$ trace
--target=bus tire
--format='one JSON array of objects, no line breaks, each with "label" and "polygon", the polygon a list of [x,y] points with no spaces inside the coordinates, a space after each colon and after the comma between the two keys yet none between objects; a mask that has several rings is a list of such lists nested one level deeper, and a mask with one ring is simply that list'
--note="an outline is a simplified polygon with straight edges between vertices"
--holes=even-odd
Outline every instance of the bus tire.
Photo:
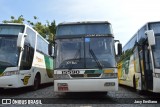
[{"label": "bus tire", "polygon": [[135,75],[133,77],[133,87],[136,92],[137,88],[136,90],[136,84]]},{"label": "bus tire", "polygon": [[136,89],[136,84],[135,75],[133,78],[133,85],[134,89],[136,92],[137,93],[141,95],[143,95],[143,91],[141,90]]},{"label": "bus tire", "polygon": [[34,91],[38,89],[40,85],[40,75],[41,74],[37,73],[34,79],[34,83],[32,87],[33,92]]}]

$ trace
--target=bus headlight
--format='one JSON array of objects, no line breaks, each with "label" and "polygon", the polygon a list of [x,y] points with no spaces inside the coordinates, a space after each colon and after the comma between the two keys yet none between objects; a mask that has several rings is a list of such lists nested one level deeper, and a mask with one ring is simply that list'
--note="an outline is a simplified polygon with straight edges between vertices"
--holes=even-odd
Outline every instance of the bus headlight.
[{"label": "bus headlight", "polygon": [[107,74],[102,74],[102,77],[100,78],[117,78],[117,73],[105,73]]},{"label": "bus headlight", "polygon": [[160,73],[155,73],[155,77],[158,78],[160,78]]},{"label": "bus headlight", "polygon": [[4,72],[2,76],[6,76],[17,75],[19,74],[19,71],[7,71],[5,72]]},{"label": "bus headlight", "polygon": [[60,79],[70,79],[70,76],[67,74],[54,74],[54,78],[55,80]]}]

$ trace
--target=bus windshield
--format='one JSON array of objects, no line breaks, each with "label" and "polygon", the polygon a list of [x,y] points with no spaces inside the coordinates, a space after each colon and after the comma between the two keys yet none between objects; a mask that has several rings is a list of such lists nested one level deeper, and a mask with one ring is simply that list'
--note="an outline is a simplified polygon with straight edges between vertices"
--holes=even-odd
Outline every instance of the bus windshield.
[{"label": "bus windshield", "polygon": [[157,68],[160,68],[160,54],[159,56],[160,50],[160,35],[156,35],[155,37],[156,43],[153,47],[152,45],[153,49],[152,47],[153,51],[154,58],[155,64],[156,69]]},{"label": "bus windshield", "polygon": [[23,32],[24,28],[24,26],[22,25],[14,25],[0,24],[0,66],[2,67],[17,66],[18,64],[18,55],[17,40],[18,34]]},{"label": "bus windshield", "polygon": [[[93,37],[91,38],[87,38],[69,39],[64,39],[56,40],[57,58],[56,59],[56,68],[70,69],[75,68],[73,69],[83,68],[81,69],[90,68],[88,69],[95,68],[102,68],[115,67],[115,56],[113,46],[114,42],[112,37],[104,37],[96,38],[98,37]],[[84,47],[85,45],[85,49]]]},{"label": "bus windshield", "polygon": [[17,37],[13,36],[5,37],[0,35],[0,66],[17,66],[18,58],[18,50],[16,45],[17,43]]},{"label": "bus windshield", "polygon": [[66,25],[60,26],[62,25],[58,26],[57,30],[57,34],[55,34],[59,36],[64,35],[82,35],[86,34],[84,35],[89,34],[112,34],[111,29],[111,28],[110,24],[106,23],[107,24],[84,24],[86,25],[82,24],[83,25],[79,24],[75,25],[70,24],[72,25]]},{"label": "bus windshield", "polygon": [[0,34],[7,35],[18,35],[18,34],[23,32],[24,28],[24,26],[22,25],[11,25],[13,26],[9,25],[0,25]]},{"label": "bus windshield", "polygon": [[56,68],[69,68],[71,67],[76,68],[80,68],[85,66],[81,63],[80,62],[84,58],[84,54],[83,50],[84,52],[83,48],[84,50],[83,43],[83,39],[64,39],[62,40],[56,40],[57,47],[56,45],[57,50],[56,53],[57,51],[56,64]]},{"label": "bus windshield", "polygon": [[102,68],[115,67],[115,57],[113,45],[114,45],[113,38],[111,37],[101,37],[99,38],[85,38],[85,44],[86,48],[85,46],[86,60],[86,67],[89,68]]}]

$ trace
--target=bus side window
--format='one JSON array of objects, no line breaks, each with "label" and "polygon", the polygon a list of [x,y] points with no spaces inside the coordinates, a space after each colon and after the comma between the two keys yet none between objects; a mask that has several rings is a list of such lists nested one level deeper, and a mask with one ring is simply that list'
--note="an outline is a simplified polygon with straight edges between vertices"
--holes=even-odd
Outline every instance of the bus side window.
[{"label": "bus side window", "polygon": [[24,48],[23,55],[22,56],[21,65],[20,69],[23,70],[27,70],[31,69],[33,58],[34,53],[34,49],[31,47],[27,45],[25,45]]}]

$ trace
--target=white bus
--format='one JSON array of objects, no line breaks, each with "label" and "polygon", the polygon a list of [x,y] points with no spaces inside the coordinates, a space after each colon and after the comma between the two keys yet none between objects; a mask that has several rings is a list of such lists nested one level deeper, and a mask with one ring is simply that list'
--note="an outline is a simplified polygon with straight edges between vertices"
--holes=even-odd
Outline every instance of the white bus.
[{"label": "white bus", "polygon": [[33,91],[34,90],[38,89],[39,85],[43,83],[53,82],[53,59],[51,56],[51,51],[47,50],[52,46],[41,36],[33,29],[27,25],[25,24],[0,24],[0,88],[17,88],[21,87],[32,86]]},{"label": "white bus", "polygon": [[98,92],[117,91],[118,89],[118,81],[116,64],[115,57],[115,44],[114,37],[112,32],[111,25],[109,22],[103,22],[99,21],[101,22],[78,22],[66,23],[62,23],[57,26],[55,44],[55,59],[54,80],[54,91],[57,92]]},{"label": "white bus", "polygon": [[160,22],[148,22],[136,32],[136,33],[128,42],[123,48],[123,54],[122,54],[118,64],[118,71],[119,83],[125,85],[135,88],[138,92],[142,92],[143,90],[152,91],[150,92],[160,93],[160,84],[159,86],[160,80]]}]

